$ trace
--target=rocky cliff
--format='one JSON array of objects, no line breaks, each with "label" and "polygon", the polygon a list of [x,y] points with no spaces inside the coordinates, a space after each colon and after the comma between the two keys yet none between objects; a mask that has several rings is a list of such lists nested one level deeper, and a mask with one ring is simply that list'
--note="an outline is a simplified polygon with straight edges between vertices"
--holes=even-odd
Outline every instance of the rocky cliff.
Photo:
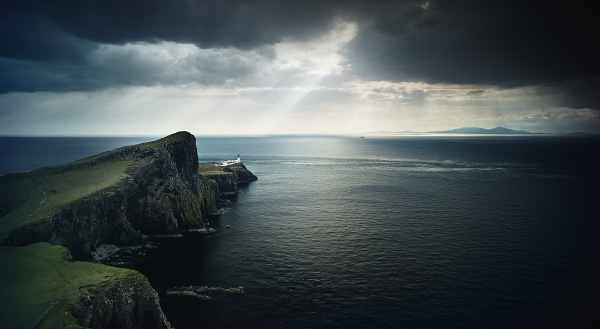
[{"label": "rocky cliff", "polygon": [[245,167],[244,163],[236,163],[228,166],[211,168],[207,171],[204,167],[199,171],[200,175],[214,181],[218,188],[218,192],[221,197],[239,193],[241,185],[247,184],[251,181],[257,180],[257,177]]},{"label": "rocky cliff", "polygon": [[[207,215],[219,207],[219,196],[215,183],[198,175],[198,159],[194,135],[186,132],[179,132],[156,141],[122,148],[58,167],[42,168],[27,174],[25,178],[38,183],[44,191],[48,191],[48,201],[25,220],[5,234],[4,243],[15,246],[24,245],[42,241],[64,246],[70,249],[75,259],[89,259],[94,248],[104,243],[123,245],[140,244],[143,240],[142,234],[168,234],[203,227]],[[112,185],[80,196],[61,205],[61,200],[86,183],[84,179],[79,178],[75,187],[61,189],[57,187],[74,176],[94,180],[104,166],[114,175],[112,167],[123,163],[123,177]],[[0,180],[0,184],[25,179],[20,175],[5,175]],[[53,209],[52,202],[56,204]]]},{"label": "rocky cliff", "polygon": [[68,249],[44,243],[37,243],[23,247],[0,246],[0,315],[0,328],[115,328],[132,329],[136,328],[161,329],[171,328],[161,309],[158,296],[145,277],[137,271],[94,263],[71,261]]},{"label": "rocky cliff", "polygon": [[129,277],[114,279],[83,295],[79,299],[71,308],[71,313],[83,327],[98,329],[144,329],[148,328],[165,329],[171,328],[160,306],[158,294],[150,285],[146,278],[141,275],[133,275]]},{"label": "rocky cliff", "polygon": [[206,224],[207,216],[219,208],[221,187],[224,191],[237,190],[237,185],[257,179],[241,164],[226,169],[227,179],[217,181],[205,175],[199,175],[199,165],[194,135],[186,132],[180,132],[155,141],[117,149],[61,166],[43,168],[24,174],[10,174],[0,177],[0,240],[6,246],[0,247],[0,314],[0,327],[81,328],[171,328],[160,307],[158,296],[145,277],[137,271],[84,262],[71,262],[72,258],[83,260],[91,258],[91,251],[101,244],[132,245],[143,243],[145,234],[168,234],[202,227]]}]

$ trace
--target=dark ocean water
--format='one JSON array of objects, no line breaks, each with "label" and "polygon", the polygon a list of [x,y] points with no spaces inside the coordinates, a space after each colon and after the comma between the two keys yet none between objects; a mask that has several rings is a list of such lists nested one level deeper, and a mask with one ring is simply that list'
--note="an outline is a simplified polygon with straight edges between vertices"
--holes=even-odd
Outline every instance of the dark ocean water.
[{"label": "dark ocean water", "polygon": [[[143,272],[159,293],[164,312],[175,328],[562,328],[595,327],[600,295],[600,191],[600,138],[589,136],[495,136],[445,137],[422,136],[389,138],[297,137],[230,138],[198,138],[197,145],[201,163],[234,158],[238,154],[259,180],[248,185],[214,222],[216,233],[188,233],[179,238],[153,237],[153,247],[129,251],[118,260]],[[0,172],[31,169],[48,164],[57,164],[144,139],[64,139],[40,140],[12,140],[0,139],[2,159]],[[208,300],[175,298],[165,295],[169,287],[199,285],[225,287],[243,286],[246,292],[243,296],[217,296]],[[32,156],[20,157],[24,150],[32,150]],[[63,151],[45,152],[50,146]]]}]

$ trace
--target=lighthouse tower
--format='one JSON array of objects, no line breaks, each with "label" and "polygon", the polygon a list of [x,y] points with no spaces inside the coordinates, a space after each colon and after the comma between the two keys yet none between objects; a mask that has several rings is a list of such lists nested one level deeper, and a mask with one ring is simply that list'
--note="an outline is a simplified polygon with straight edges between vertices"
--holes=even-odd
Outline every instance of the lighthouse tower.
[{"label": "lighthouse tower", "polygon": [[237,163],[240,163],[241,162],[239,153],[237,156]]}]

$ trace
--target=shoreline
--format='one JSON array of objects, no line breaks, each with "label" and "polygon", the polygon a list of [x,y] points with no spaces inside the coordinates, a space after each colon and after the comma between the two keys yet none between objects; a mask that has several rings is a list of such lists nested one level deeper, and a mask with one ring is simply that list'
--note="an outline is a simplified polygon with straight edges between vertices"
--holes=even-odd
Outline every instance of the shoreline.
[{"label": "shoreline", "polygon": [[[183,232],[212,233],[211,218],[219,213],[222,198],[239,192],[238,178],[248,181],[257,179],[242,163],[236,163],[236,168],[223,167],[222,173],[202,175],[199,168],[195,137],[187,132],[179,132],[155,141],[123,147],[59,166],[42,168],[23,174],[7,174],[0,177],[0,187],[5,209],[0,218],[2,252],[7,255],[21,255],[19,264],[9,256],[3,257],[9,262],[2,272],[4,285],[14,286],[14,278],[26,276],[37,277],[38,273],[28,270],[28,255],[33,249],[38,253],[53,249],[55,245],[66,247],[66,255],[48,260],[59,270],[76,260],[85,260],[76,264],[83,267],[94,267],[99,275],[115,267],[102,264],[123,249],[147,247],[153,237],[180,237]],[[4,321],[7,327],[21,327],[26,322],[59,323],[61,328],[68,322],[86,327],[151,328],[171,328],[162,311],[156,292],[145,277],[137,271],[118,267],[135,274],[140,278],[123,286],[125,281],[109,275],[107,281],[91,290],[82,290],[81,294],[72,295],[39,317],[40,313],[27,315],[27,319],[13,317]],[[96,302],[101,295],[116,303],[125,302],[119,291],[129,290],[148,301],[138,305],[146,309],[144,318],[130,321],[135,311],[126,306],[120,316],[123,324],[103,323],[100,315],[108,312],[107,305]],[[23,298],[20,308],[30,309],[35,300]],[[95,302],[81,302],[87,293]],[[76,276],[82,282],[90,281],[86,275]],[[45,199],[35,201],[41,190]],[[34,180],[40,184],[24,184]],[[32,212],[29,205],[37,205]],[[2,305],[3,313],[9,305]],[[66,323],[62,315],[70,317]],[[0,300],[9,300],[1,296]]]}]

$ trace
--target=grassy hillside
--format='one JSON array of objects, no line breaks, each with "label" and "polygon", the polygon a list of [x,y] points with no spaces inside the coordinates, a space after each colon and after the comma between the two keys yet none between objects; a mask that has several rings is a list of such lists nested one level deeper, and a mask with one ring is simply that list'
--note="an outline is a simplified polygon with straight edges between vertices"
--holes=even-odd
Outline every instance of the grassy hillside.
[{"label": "grassy hillside", "polygon": [[212,175],[230,175],[233,173],[231,172],[227,172],[223,170],[224,167],[215,166],[215,164],[213,163],[200,163],[199,166],[198,171],[200,175],[205,175],[203,176]]},{"label": "grassy hillside", "polygon": [[139,276],[138,272],[132,270],[112,267],[100,264],[84,262],[71,262],[67,260],[69,252],[66,248],[45,243],[39,243],[23,247],[0,247],[0,304],[0,328],[27,328],[39,318],[52,303],[56,303],[37,328],[77,328],[74,317],[66,314],[64,310],[68,305],[73,304],[86,292],[112,279]]},{"label": "grassy hillside", "polygon": [[80,198],[88,196],[103,189],[114,185],[119,181],[127,177],[126,169],[133,164],[133,160],[127,161],[114,161],[102,163],[86,168],[66,171],[56,170],[57,167],[15,176],[15,180],[0,185],[0,238],[4,237],[10,231],[23,225],[30,224],[53,215],[63,206]]}]

